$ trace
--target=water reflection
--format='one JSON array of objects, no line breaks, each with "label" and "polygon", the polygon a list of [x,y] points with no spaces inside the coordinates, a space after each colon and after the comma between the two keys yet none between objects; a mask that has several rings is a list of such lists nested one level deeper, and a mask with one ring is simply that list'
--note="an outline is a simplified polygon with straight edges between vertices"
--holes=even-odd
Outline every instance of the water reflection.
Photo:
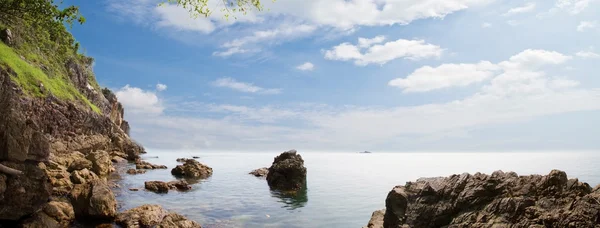
[{"label": "water reflection", "polygon": [[272,190],[271,192],[271,196],[278,198],[279,198],[279,202],[285,203],[283,204],[285,205],[281,208],[285,208],[289,210],[293,210],[304,207],[306,204],[308,200],[307,192],[307,188],[305,185],[303,188],[297,191],[278,191]]}]

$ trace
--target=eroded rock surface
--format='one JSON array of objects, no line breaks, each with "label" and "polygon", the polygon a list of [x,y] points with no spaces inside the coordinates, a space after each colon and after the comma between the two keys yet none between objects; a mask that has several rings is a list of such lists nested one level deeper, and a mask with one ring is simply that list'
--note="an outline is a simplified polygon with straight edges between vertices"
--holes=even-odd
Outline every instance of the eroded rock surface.
[{"label": "eroded rock surface", "polygon": [[209,167],[197,161],[192,159],[187,159],[183,165],[177,165],[176,167],[172,169],[171,174],[178,177],[197,178],[207,178],[212,175],[213,172],[212,168]]},{"label": "eroded rock surface", "polygon": [[176,228],[201,228],[200,224],[190,220],[178,214],[169,212],[158,205],[142,205],[142,206],[131,209],[119,214],[116,218],[116,223],[121,226],[127,228],[149,227]]},{"label": "eroded rock surface", "polygon": [[413,182],[409,182],[402,186],[396,186],[387,196],[383,227],[412,227],[416,228],[435,227],[554,227],[600,227],[600,188],[593,189],[586,183],[580,182],[576,179],[568,179],[565,172],[554,170],[545,176],[538,175],[524,176],[519,176],[515,173],[498,171],[490,175],[478,173],[472,175],[468,174],[454,175],[443,178],[423,178]]},{"label": "eroded rock surface", "polygon": [[110,220],[116,216],[117,210],[117,202],[113,193],[107,183],[102,180],[96,180],[83,184],[75,185],[70,195],[72,204],[76,215],[79,218],[106,220]]},{"label": "eroded rock surface", "polygon": [[268,170],[267,181],[271,189],[288,191],[292,190],[293,191],[298,190],[306,186],[306,175],[307,171],[304,166],[304,162],[301,156],[297,152],[296,150],[291,150],[282,153],[274,159],[272,166]]}]

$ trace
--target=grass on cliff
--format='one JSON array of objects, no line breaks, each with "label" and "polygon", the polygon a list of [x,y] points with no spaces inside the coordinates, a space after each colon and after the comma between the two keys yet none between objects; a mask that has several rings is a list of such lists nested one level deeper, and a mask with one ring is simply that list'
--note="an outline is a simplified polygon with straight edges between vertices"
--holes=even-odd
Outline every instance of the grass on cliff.
[{"label": "grass on cliff", "polygon": [[[28,95],[39,97],[43,97],[50,93],[60,99],[73,101],[75,100],[79,100],[90,106],[93,111],[99,113],[101,112],[97,106],[93,104],[71,84],[70,84],[68,79],[64,78],[66,76],[57,75],[50,77],[40,69],[37,67],[33,66],[24,60],[8,46],[1,42],[0,43],[0,65],[4,65],[1,67],[8,67],[15,71],[16,75],[12,76],[13,81],[17,83]],[[34,59],[38,56],[30,52],[29,58]],[[45,91],[42,91],[40,84],[42,84]]]}]

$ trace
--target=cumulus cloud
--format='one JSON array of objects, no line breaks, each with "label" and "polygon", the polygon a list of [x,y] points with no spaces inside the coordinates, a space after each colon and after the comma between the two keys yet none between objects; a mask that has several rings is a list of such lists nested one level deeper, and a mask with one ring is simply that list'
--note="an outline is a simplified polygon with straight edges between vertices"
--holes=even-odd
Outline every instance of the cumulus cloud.
[{"label": "cumulus cloud", "polygon": [[157,84],[156,85],[156,90],[159,91],[163,91],[167,89],[167,85],[159,83]]},{"label": "cumulus cloud", "polygon": [[164,108],[161,101],[155,93],[150,91],[145,91],[139,88],[126,85],[115,92],[115,94],[120,102],[121,102],[126,109],[128,113],[132,113],[159,114],[163,112]]},{"label": "cumulus cloud", "polygon": [[354,61],[355,65],[364,66],[371,64],[378,64],[382,65],[395,59],[402,58],[412,60],[417,60],[427,58],[441,57],[443,50],[440,46],[427,43],[423,40],[410,40],[400,39],[383,43],[384,37],[380,36],[371,39],[359,38],[359,45],[354,45],[349,43],[345,43],[332,47],[331,49],[324,52],[325,58],[330,60],[347,61]]},{"label": "cumulus cloud", "polygon": [[577,31],[580,32],[584,32],[586,30],[595,28],[597,25],[597,21],[581,21],[579,25],[577,27]]},{"label": "cumulus cloud", "polygon": [[502,15],[506,16],[510,16],[511,15],[525,13],[533,11],[535,9],[536,5],[535,3],[528,3],[524,5],[519,7],[509,9],[505,14]]},{"label": "cumulus cloud", "polygon": [[267,89],[257,86],[256,86],[251,83],[240,82],[234,79],[229,77],[224,77],[226,78],[220,78],[213,82],[212,85],[216,87],[220,87],[227,88],[238,91],[248,93],[273,94],[279,94],[283,91],[280,89]]},{"label": "cumulus cloud", "polygon": [[304,71],[310,71],[314,70],[314,64],[313,64],[309,62],[306,62],[296,67],[296,69]]}]

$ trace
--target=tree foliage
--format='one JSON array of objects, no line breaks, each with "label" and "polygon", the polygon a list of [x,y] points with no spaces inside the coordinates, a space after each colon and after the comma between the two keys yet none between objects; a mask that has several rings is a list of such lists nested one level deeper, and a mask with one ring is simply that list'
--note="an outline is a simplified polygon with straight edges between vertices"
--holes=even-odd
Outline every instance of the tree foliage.
[{"label": "tree foliage", "polygon": [[246,14],[250,11],[254,10],[263,11],[263,6],[260,0],[164,0],[164,2],[169,3],[176,4],[180,6],[189,11],[190,15],[195,18],[201,16],[207,17],[215,10],[211,8],[215,7],[208,3],[215,2],[221,5],[221,11],[225,12],[224,16],[227,18],[230,16],[234,16],[238,13]]}]

